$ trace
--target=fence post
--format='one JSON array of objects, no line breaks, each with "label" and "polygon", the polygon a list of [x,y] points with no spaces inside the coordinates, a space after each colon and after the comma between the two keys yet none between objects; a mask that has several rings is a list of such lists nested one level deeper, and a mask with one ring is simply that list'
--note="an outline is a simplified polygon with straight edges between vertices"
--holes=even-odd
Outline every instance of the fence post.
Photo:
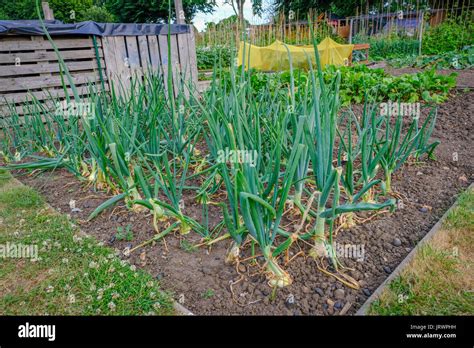
[{"label": "fence post", "polygon": [[351,18],[350,21],[349,36],[349,44],[352,44],[352,36],[353,22],[353,18]]},{"label": "fence post", "polygon": [[175,7],[176,21],[177,24],[183,24],[185,23],[184,19],[184,13],[182,4],[182,0],[174,0]]},{"label": "fence post", "polygon": [[54,20],[54,16],[53,11],[49,6],[49,3],[47,2],[42,2],[42,8],[45,19],[46,20]]},{"label": "fence post", "polygon": [[420,23],[419,38],[419,50],[418,55],[420,56],[422,53],[422,39],[423,35],[424,17],[424,13],[422,10],[421,15]]}]

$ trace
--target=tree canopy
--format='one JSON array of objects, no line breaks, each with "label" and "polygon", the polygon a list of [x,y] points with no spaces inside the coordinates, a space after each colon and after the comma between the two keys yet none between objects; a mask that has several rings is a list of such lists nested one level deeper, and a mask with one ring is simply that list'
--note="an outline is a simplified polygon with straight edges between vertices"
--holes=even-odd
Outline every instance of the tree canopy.
[{"label": "tree canopy", "polygon": [[[94,20],[99,22],[146,23],[168,22],[168,1],[158,0],[48,0],[50,6],[54,13],[55,19],[68,23],[77,22],[87,20]],[[37,19],[36,8],[36,0],[0,0],[0,19],[8,19],[12,20],[25,19]],[[215,5],[215,2],[204,0],[183,0],[183,9],[186,22],[190,23],[197,12],[200,11],[208,13],[212,11]],[[172,20],[175,20],[174,5],[173,0],[171,0]]]}]

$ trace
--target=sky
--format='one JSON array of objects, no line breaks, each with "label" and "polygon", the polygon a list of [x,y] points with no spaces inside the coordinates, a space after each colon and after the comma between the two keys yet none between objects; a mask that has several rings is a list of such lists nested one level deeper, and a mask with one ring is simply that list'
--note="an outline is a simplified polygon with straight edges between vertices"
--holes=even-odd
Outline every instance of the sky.
[{"label": "sky", "polygon": [[[214,12],[209,14],[205,14],[200,12],[196,14],[193,20],[194,25],[199,31],[203,31],[207,22],[217,22],[223,19],[231,16],[235,14],[230,4],[224,4],[224,0],[216,0],[217,7],[216,5]],[[265,22],[266,17],[264,13],[263,17],[254,16],[252,12],[251,0],[246,0],[244,4],[244,17],[252,24],[256,24]],[[263,9],[267,8],[265,5],[269,3],[269,0],[264,1]]]}]

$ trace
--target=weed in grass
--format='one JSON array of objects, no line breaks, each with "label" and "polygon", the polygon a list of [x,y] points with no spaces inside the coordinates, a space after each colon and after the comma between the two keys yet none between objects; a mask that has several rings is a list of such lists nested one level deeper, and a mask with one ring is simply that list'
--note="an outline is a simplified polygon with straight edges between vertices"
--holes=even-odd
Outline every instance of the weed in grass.
[{"label": "weed in grass", "polygon": [[116,240],[121,241],[123,240],[128,241],[132,241],[133,239],[133,232],[129,223],[125,228],[121,227],[122,226],[117,227],[117,232],[115,235]]},{"label": "weed in grass", "polygon": [[187,252],[194,252],[198,249],[195,246],[186,240],[184,239],[183,238],[180,242],[180,248]]},{"label": "weed in grass", "polygon": [[11,176],[10,172],[4,169],[0,168],[0,187],[1,187],[7,183],[11,178]]},{"label": "weed in grass", "polygon": [[0,193],[0,203],[7,205],[11,209],[19,209],[40,207],[44,203],[42,197],[34,190],[28,187],[22,187],[16,187],[10,190],[5,191]]},{"label": "weed in grass", "polygon": [[[135,269],[126,262],[118,259],[109,248],[102,246],[91,238],[79,236],[65,216],[53,214],[32,204],[22,210],[22,224],[18,221],[17,214],[17,201],[11,197],[17,197],[16,192],[28,192],[31,200],[33,190],[22,187],[14,187],[0,194],[0,198],[7,209],[1,210],[4,223],[0,225],[0,244],[12,243],[34,245],[38,245],[40,258],[36,261],[14,258],[4,258],[0,264],[0,315],[116,315],[173,314],[172,297],[162,292],[151,276],[145,272]],[[9,231],[21,230],[25,232],[15,236]]]},{"label": "weed in grass", "polygon": [[208,299],[212,298],[215,294],[213,289],[207,289],[202,295],[202,297]]}]

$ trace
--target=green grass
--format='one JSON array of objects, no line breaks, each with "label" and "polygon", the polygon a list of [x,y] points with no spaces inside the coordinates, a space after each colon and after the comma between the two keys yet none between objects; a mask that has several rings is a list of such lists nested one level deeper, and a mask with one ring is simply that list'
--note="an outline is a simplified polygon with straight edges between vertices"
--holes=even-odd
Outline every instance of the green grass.
[{"label": "green grass", "polygon": [[0,168],[0,188],[7,183],[11,179],[11,175],[10,175],[9,171],[6,170],[2,168]]},{"label": "green grass", "polygon": [[21,209],[32,208],[36,208],[41,207],[44,203],[43,199],[37,192],[30,188],[25,186],[20,186],[11,189],[4,192],[0,195],[0,204],[5,204],[9,210]]},{"label": "green grass", "polygon": [[83,236],[67,217],[55,213],[46,208],[41,197],[32,189],[11,183],[0,183],[0,246],[13,245],[33,245],[38,247],[38,259],[26,258],[2,258],[0,264],[0,315],[166,315],[174,313],[171,296],[161,291],[158,283],[147,273],[116,257],[112,249],[102,246],[90,237]]},{"label": "green grass", "polygon": [[373,303],[369,312],[370,314],[387,315],[470,315],[474,314],[474,294],[471,289],[474,281],[473,263],[474,247],[474,237],[472,232],[474,228],[474,194],[472,190],[464,193],[459,197],[459,204],[447,217],[443,224],[443,229],[427,244],[420,248],[415,257],[399,277],[393,280],[378,300]]}]

